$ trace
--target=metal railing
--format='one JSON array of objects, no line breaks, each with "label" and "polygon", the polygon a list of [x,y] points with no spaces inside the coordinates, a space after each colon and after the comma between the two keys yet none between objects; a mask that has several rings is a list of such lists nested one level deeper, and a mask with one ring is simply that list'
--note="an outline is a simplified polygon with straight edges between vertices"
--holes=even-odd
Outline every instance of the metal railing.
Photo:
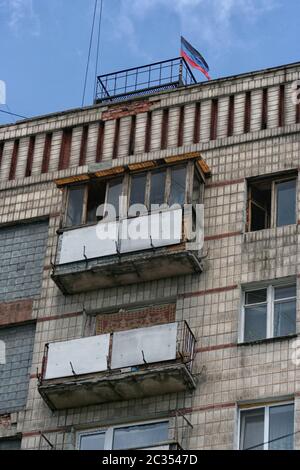
[{"label": "metal railing", "polygon": [[182,361],[191,372],[195,355],[196,339],[191,329],[185,320],[178,323],[178,327],[177,340],[178,341],[177,348],[178,353],[182,360]]},{"label": "metal railing", "polygon": [[175,58],[142,66],[123,70],[116,72],[98,76],[97,79],[97,87],[95,101],[97,103],[105,101],[112,102],[116,102],[135,97],[152,94],[159,91],[196,84],[197,82],[185,59],[181,57]]}]

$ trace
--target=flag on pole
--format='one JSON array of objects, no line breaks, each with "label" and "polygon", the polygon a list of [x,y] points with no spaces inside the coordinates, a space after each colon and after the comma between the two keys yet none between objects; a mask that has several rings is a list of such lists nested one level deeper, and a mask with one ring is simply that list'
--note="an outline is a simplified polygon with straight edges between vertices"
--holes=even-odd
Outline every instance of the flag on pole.
[{"label": "flag on pole", "polygon": [[182,36],[181,37],[181,55],[192,67],[196,68],[202,72],[206,77],[209,81],[211,78],[208,73],[209,71],[209,67],[207,63],[201,54]]}]

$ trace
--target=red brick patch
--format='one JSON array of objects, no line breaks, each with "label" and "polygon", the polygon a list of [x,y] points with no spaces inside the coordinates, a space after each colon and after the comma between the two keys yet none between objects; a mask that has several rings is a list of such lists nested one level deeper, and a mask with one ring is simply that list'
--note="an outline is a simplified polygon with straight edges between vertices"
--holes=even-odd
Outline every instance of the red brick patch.
[{"label": "red brick patch", "polygon": [[12,324],[21,323],[28,321],[32,319],[32,311],[33,301],[29,299],[27,300],[23,300],[7,303],[0,303],[0,326]]},{"label": "red brick patch", "polygon": [[139,101],[141,102],[136,102],[123,105],[119,105],[115,107],[111,107],[108,111],[103,112],[102,116],[102,120],[104,121],[116,119],[127,116],[129,116],[149,111],[153,103],[148,101]]},{"label": "red brick patch", "polygon": [[175,314],[176,304],[166,304],[164,305],[154,305],[139,309],[109,314],[102,314],[98,315],[97,319],[96,334],[103,334],[112,332],[157,325],[168,323],[175,321]]}]

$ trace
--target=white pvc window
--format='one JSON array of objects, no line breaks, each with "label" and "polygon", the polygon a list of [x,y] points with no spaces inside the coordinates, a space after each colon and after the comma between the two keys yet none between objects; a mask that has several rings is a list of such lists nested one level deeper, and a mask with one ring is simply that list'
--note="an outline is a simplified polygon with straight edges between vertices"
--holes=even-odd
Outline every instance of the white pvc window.
[{"label": "white pvc window", "polygon": [[282,404],[271,405],[255,408],[239,410],[239,450],[293,450],[294,446],[294,403],[280,403]]},{"label": "white pvc window", "polygon": [[265,287],[248,290],[243,291],[243,300],[241,328],[241,342],[247,342],[256,341],[265,339],[286,336],[296,333],[296,283],[286,284],[270,285]]},{"label": "white pvc window", "polygon": [[141,424],[127,425],[115,427],[110,427],[105,430],[90,432],[86,432],[78,434],[78,448],[81,450],[120,450],[142,448],[151,448],[158,447],[168,441],[169,425],[169,421],[163,421],[161,422],[153,422]]}]

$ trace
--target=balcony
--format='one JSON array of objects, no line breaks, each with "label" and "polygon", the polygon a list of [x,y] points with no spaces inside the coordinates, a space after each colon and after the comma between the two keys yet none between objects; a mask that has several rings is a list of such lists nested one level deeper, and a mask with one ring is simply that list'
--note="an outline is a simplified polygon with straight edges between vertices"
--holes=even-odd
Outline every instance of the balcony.
[{"label": "balcony", "polygon": [[193,74],[184,58],[179,57],[173,59],[133,68],[98,76],[97,81],[97,90],[95,99],[95,103],[107,102],[106,103],[123,101],[132,98],[136,98],[140,96],[147,96],[165,90],[196,84],[197,82]]},{"label": "balcony", "polygon": [[196,339],[186,322],[176,322],[150,327],[130,330],[62,342],[56,342],[46,345],[43,368],[39,383],[39,391],[44,400],[52,410],[81,407],[109,402],[180,392],[187,390],[193,390],[196,386],[192,371]]},{"label": "balcony", "polygon": [[[92,290],[148,281],[169,277],[202,272],[202,264],[197,250],[190,250],[187,238],[187,225],[182,207],[172,210],[167,210],[158,213],[146,214],[136,218],[107,222],[100,222],[96,225],[81,227],[65,231],[59,235],[57,258],[53,270],[52,278],[64,294],[73,294]],[[134,236],[138,231],[140,239]]]}]

